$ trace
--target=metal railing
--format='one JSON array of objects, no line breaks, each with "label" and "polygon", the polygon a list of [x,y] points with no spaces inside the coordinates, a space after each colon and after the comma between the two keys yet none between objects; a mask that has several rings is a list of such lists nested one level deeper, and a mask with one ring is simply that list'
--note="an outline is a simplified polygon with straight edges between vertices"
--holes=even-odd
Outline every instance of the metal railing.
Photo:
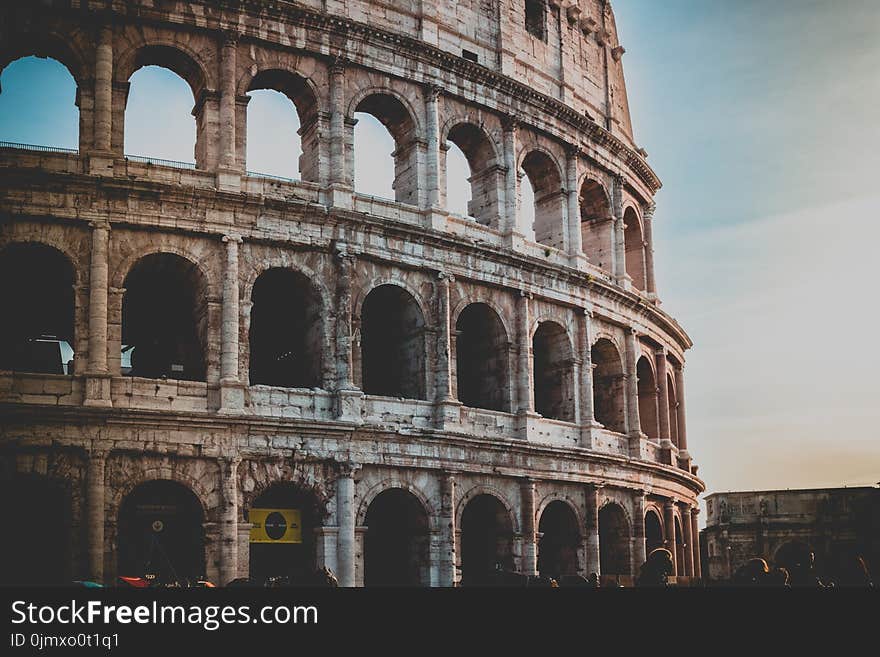
[{"label": "metal railing", "polygon": [[78,149],[72,149],[48,146],[28,144],[0,141],[0,148],[8,148],[41,152],[61,153],[70,154],[78,154]]},{"label": "metal railing", "polygon": [[130,161],[149,164],[153,164],[163,166],[182,169],[195,170],[196,166],[195,163],[170,160],[145,156],[125,155],[125,159]]},{"label": "metal railing", "polygon": [[255,177],[278,181],[281,182],[293,183],[300,182],[296,179],[258,172],[246,170],[246,175],[250,177]]}]

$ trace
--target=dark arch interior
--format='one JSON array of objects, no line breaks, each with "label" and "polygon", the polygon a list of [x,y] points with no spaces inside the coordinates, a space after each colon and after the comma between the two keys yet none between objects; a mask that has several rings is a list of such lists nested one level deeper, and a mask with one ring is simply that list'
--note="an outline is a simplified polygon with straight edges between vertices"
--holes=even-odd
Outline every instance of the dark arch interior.
[{"label": "dark arch interior", "polygon": [[673,378],[671,374],[667,374],[667,395],[669,414],[671,440],[676,447],[680,447],[679,438],[678,413],[678,403]]},{"label": "dark arch interior", "polygon": [[458,397],[465,406],[508,412],[510,407],[507,337],[500,319],[487,304],[476,303],[468,306],[461,312],[456,323],[456,353]]},{"label": "dark arch interior", "polygon": [[180,256],[167,253],[158,253],[143,257],[134,265],[125,280],[122,320],[123,363],[127,352],[130,352],[130,368],[123,367],[123,374],[153,378],[165,377],[188,380],[206,380],[205,357],[207,341],[207,294],[205,281],[196,266]]},{"label": "dark arch interior", "polygon": [[309,581],[316,568],[316,550],[315,529],[321,525],[326,511],[322,503],[314,492],[289,483],[277,483],[270,486],[252,502],[251,508],[272,509],[294,509],[300,512],[302,542],[273,544],[269,543],[251,543],[250,548],[249,575],[252,581],[263,584],[269,578],[280,578],[287,583],[295,585]]},{"label": "dark arch interior", "polygon": [[496,225],[499,205],[496,182],[492,177],[492,173],[489,169],[495,158],[493,149],[487,137],[477,126],[467,123],[460,123],[453,127],[447,135],[447,139],[458,147],[466,157],[470,170],[469,182],[471,189],[471,198],[468,204],[468,215],[476,219],[478,223],[485,225]]},{"label": "dark arch interior", "polygon": [[660,519],[656,512],[649,510],[645,516],[645,532],[646,554],[650,554],[651,551],[657,548],[662,547],[664,542],[662,524]]},{"label": "dark arch interior", "polygon": [[461,525],[461,581],[463,586],[475,586],[491,584],[493,573],[500,569],[511,572],[515,570],[512,551],[513,531],[509,515],[503,504],[491,494],[481,494],[476,496],[467,503],[462,514]]},{"label": "dark arch interior", "polygon": [[140,577],[151,573],[162,583],[196,581],[205,575],[204,532],[204,517],[201,505],[193,492],[182,484],[167,480],[154,480],[139,485],[124,499],[119,511],[118,526],[118,575]]},{"label": "dark arch interior", "polygon": [[[419,205],[419,182],[417,172],[417,141],[416,126],[407,109],[400,100],[391,95],[379,93],[368,96],[361,100],[355,109],[355,113],[365,113],[373,116],[384,125],[395,141],[394,160],[394,181],[392,185],[396,201],[413,205]],[[373,159],[378,155],[374,153],[359,153],[355,145],[355,157],[361,156]]]},{"label": "dark arch interior", "polygon": [[594,414],[596,421],[612,431],[624,433],[625,429],[623,370],[620,356],[614,344],[605,338],[601,338],[593,346],[591,350],[591,359],[593,371]]},{"label": "dark arch interior", "polygon": [[250,383],[295,388],[311,388],[321,386],[323,323],[323,310],[319,294],[307,277],[292,270],[279,268],[266,271],[257,280],[253,287],[250,335]]},{"label": "dark arch interior", "polygon": [[565,502],[555,501],[549,504],[542,513],[539,525],[539,531],[542,535],[538,547],[538,568],[540,575],[557,579],[568,576],[574,576],[578,574],[578,551],[580,543],[580,535],[577,518],[573,511]]},{"label": "dark arch interior", "polygon": [[72,373],[68,363],[64,362],[62,346],[72,347],[74,340],[74,277],[72,265],[62,253],[51,247],[34,243],[14,243],[0,251],[0,280],[5,282],[0,288],[0,305],[4,310],[4,318],[0,325],[0,369],[53,374]]},{"label": "dark arch interior", "polygon": [[627,521],[624,511],[615,504],[609,504],[600,509],[599,516],[600,566],[602,575],[630,575],[629,530]]},{"label": "dark arch interior", "polygon": [[540,324],[533,338],[535,411],[545,417],[570,422],[574,420],[573,374],[571,349],[566,332],[560,325],[552,322],[545,322]]},{"label": "dark arch interior", "polygon": [[595,181],[587,179],[582,186],[580,196],[582,248],[590,262],[609,272],[612,270],[612,226],[611,222],[613,218],[608,197],[602,185]]},{"label": "dark arch interior", "polygon": [[423,316],[415,300],[408,292],[394,285],[383,285],[372,290],[363,302],[361,317],[361,340],[363,387],[364,393],[369,394],[417,399],[426,399],[426,367],[424,332],[425,325]]},{"label": "dark arch interior", "polygon": [[624,214],[625,232],[624,236],[625,246],[626,273],[630,276],[634,287],[639,290],[646,290],[645,263],[645,250],[644,241],[638,215],[632,208],[627,208]]},{"label": "dark arch interior", "polygon": [[429,584],[428,568],[429,564],[428,552],[429,548],[428,517],[420,501],[408,491],[401,489],[389,489],[379,494],[371,503],[368,509],[365,522],[367,529],[365,540],[365,565],[364,580],[366,586],[423,586]]},{"label": "dark arch interior", "polygon": [[563,216],[564,208],[564,198],[559,169],[547,154],[539,151],[532,151],[522,161],[522,170],[528,178],[534,191],[535,207],[534,234],[536,242],[559,249],[565,248],[565,240]]},{"label": "dark arch interior", "polygon": [[0,509],[8,520],[7,529],[8,533],[0,542],[0,586],[25,586],[60,585],[69,584],[71,577],[71,504],[69,492],[62,486],[45,478],[20,476],[9,480],[0,481]]},{"label": "dark arch interior", "polygon": [[676,516],[674,523],[675,538],[676,558],[676,575],[685,575],[685,551],[690,547],[685,544],[680,520]]},{"label": "dark arch interior", "polygon": [[649,438],[655,441],[659,440],[658,419],[658,391],[653,369],[648,359],[644,356],[638,359],[637,368],[639,414],[641,429]]}]

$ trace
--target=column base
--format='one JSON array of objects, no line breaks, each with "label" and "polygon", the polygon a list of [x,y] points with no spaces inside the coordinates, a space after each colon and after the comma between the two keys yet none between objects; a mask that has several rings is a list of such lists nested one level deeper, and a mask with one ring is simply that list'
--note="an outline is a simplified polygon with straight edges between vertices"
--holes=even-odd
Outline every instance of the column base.
[{"label": "column base", "polygon": [[594,422],[586,425],[582,425],[580,435],[580,446],[587,449],[596,449],[597,430],[604,429],[603,425]]},{"label": "column base", "polygon": [[527,442],[532,437],[537,430],[536,423],[542,416],[532,411],[518,411],[515,423],[515,431],[516,437]]},{"label": "column base", "polygon": [[434,230],[445,232],[447,225],[448,213],[437,207],[432,207],[422,211],[426,226]]},{"label": "column base", "polygon": [[348,185],[341,183],[332,183],[324,190],[324,201],[327,206],[332,207],[350,210],[354,207],[353,198],[353,189]]},{"label": "column base", "polygon": [[107,152],[97,152],[89,155],[88,160],[88,169],[89,175],[93,175],[111,177],[114,175],[114,154]]},{"label": "column base", "polygon": [[586,256],[582,253],[578,253],[570,256],[569,259],[570,266],[580,271],[586,271],[588,268],[588,260]]},{"label": "column base", "polygon": [[241,173],[237,171],[229,169],[219,169],[216,174],[217,186],[218,190],[228,192],[237,192],[241,191]]},{"label": "column base", "polygon": [[218,410],[219,414],[239,414],[244,408],[244,392],[245,386],[240,382],[236,380],[221,380],[220,385],[220,406]]},{"label": "column base", "polygon": [[641,460],[646,460],[647,454],[647,448],[646,444],[648,440],[647,435],[641,432],[629,434],[628,438],[629,442],[629,454],[630,458],[635,458]]},{"label": "column base", "polygon": [[109,408],[113,406],[111,396],[111,375],[107,373],[87,373],[85,377],[85,391],[83,405],[90,407],[100,407]]},{"label": "column base", "polygon": [[248,578],[250,567],[250,534],[253,524],[248,522],[243,522],[239,521],[238,526],[238,567],[237,578]]},{"label": "column base", "polygon": [[665,465],[676,467],[678,460],[678,451],[670,439],[663,439],[660,443],[661,462]]},{"label": "column base", "polygon": [[461,411],[462,403],[453,399],[449,399],[435,403],[434,413],[435,415],[435,426],[439,429],[444,429],[461,424]]},{"label": "column base", "polygon": [[351,423],[359,425],[363,424],[364,393],[360,390],[356,389],[343,389],[336,392],[336,418],[338,421]]}]

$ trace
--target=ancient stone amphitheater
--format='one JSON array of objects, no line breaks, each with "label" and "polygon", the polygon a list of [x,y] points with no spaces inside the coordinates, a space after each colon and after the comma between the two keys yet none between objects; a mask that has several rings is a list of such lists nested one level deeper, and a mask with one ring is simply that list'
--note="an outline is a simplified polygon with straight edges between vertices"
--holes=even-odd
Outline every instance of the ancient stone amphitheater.
[{"label": "ancient stone amphitheater", "polygon": [[[660,307],[653,274],[652,198],[661,184],[633,139],[615,21],[608,0],[318,0],[257,2],[238,0],[9,0],[0,8],[0,68],[30,54],[57,59],[75,79],[80,120],[77,151],[6,144],[0,150],[0,260],[3,319],[0,353],[0,486],[6,516],[20,519],[1,559],[4,581],[59,581],[168,571],[180,578],[301,577],[327,565],[345,586],[400,584],[440,586],[480,584],[497,568],[562,578],[593,573],[627,584],[655,545],[671,547],[681,583],[700,575],[696,498],[704,488],[687,448],[682,374],[689,337]],[[194,168],[123,153],[129,78],[151,64],[182,76],[192,89],[197,133]],[[301,123],[301,180],[287,181],[249,173],[246,160],[248,93],[260,89],[280,90],[294,103]],[[357,112],[380,120],[395,140],[393,200],[358,194],[353,183],[354,159],[365,157],[354,138]],[[471,169],[468,217],[446,210],[446,155],[452,143],[464,153]],[[275,510],[278,523],[255,540],[253,509]],[[526,177],[534,191],[534,218],[520,195]],[[62,342],[75,354],[61,359]]]}]

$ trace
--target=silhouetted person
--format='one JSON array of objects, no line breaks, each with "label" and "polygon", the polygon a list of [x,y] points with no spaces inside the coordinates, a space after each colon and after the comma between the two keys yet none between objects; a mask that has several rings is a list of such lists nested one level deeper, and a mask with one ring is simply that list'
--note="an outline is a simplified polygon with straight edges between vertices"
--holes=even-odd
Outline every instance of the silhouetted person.
[{"label": "silhouetted person", "polygon": [[769,587],[790,587],[790,576],[788,570],[782,567],[776,567],[765,576],[765,585]]},{"label": "silhouetted person", "polygon": [[814,552],[805,546],[792,549],[789,555],[788,563],[782,565],[788,569],[790,576],[790,583],[792,587],[820,587],[824,586],[822,582],[817,576],[815,572],[815,556]]},{"label": "silhouetted person", "polygon": [[655,548],[648,556],[646,561],[641,567],[639,576],[636,582],[636,586],[641,587],[664,587],[668,586],[668,578],[674,571],[674,567],[671,552],[664,548]]}]

